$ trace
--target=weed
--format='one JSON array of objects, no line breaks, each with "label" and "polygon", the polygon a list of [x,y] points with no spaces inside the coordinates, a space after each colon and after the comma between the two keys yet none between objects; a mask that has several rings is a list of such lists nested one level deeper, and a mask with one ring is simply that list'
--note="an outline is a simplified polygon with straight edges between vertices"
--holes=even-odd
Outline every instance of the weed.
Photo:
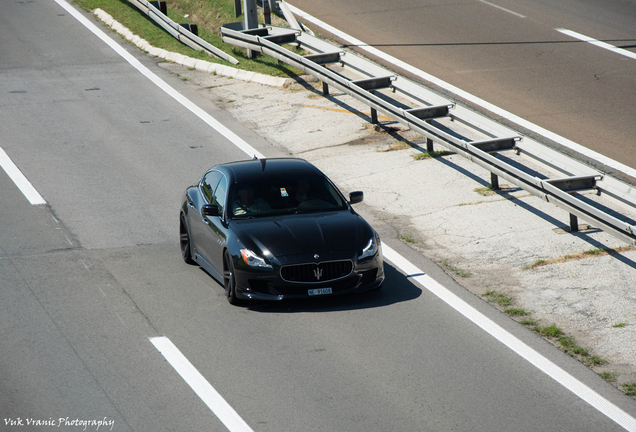
[{"label": "weed", "polygon": [[604,379],[609,382],[615,382],[617,378],[618,374],[619,373],[614,372],[604,371],[599,374],[603,379]]},{"label": "weed", "polygon": [[403,241],[407,242],[408,243],[415,243],[415,239],[409,234],[407,233],[405,234],[401,234],[399,238]]},{"label": "weed", "polygon": [[511,306],[513,302],[511,297],[493,290],[489,290],[483,295],[488,297],[490,302],[493,302],[497,304],[502,307]]},{"label": "weed", "polygon": [[546,264],[546,260],[543,260],[542,259],[535,261],[533,264],[526,266],[523,267],[523,269],[530,269],[541,266]]},{"label": "weed", "polygon": [[607,253],[608,249],[599,249],[598,248],[589,250],[583,252],[584,255],[593,255],[591,256],[600,255]]},{"label": "weed", "polygon": [[537,326],[538,324],[538,322],[534,320],[529,319],[525,319],[519,321],[520,324],[528,326]]},{"label": "weed", "polygon": [[605,248],[603,249],[593,249],[570,255],[566,255],[548,260],[538,260],[529,266],[522,267],[524,269],[530,269],[545,265],[563,263],[569,261],[578,260],[595,257],[614,254],[634,250],[636,249],[632,246],[618,247],[620,248],[610,249]]},{"label": "weed", "polygon": [[552,324],[551,326],[544,327],[536,326],[534,330],[539,334],[546,337],[557,338],[563,335],[563,330],[556,326],[556,324]]},{"label": "weed", "polygon": [[403,150],[411,148],[411,146],[407,143],[403,141],[395,141],[395,142],[391,144],[388,148],[388,149],[383,150],[383,152],[387,152]]},{"label": "weed", "polygon": [[628,324],[625,322],[622,322],[612,325],[613,328],[622,328],[626,326]]},{"label": "weed", "polygon": [[496,190],[491,187],[481,187],[483,188],[478,188],[474,189],[474,191],[483,196],[489,196],[494,195],[497,193]]},{"label": "weed", "polygon": [[427,159],[436,158],[449,155],[453,153],[449,151],[434,151],[432,152],[427,152],[419,153],[413,156],[413,159],[418,160],[423,160]]},{"label": "weed", "polygon": [[569,336],[562,336],[557,339],[562,348],[566,353],[579,355],[582,356],[586,356],[590,353],[587,349],[582,347],[577,344],[573,337]]},{"label": "weed", "polygon": [[626,383],[622,384],[623,389],[625,390],[625,394],[631,396],[636,396],[636,382],[631,382],[633,383]]},{"label": "weed", "polygon": [[607,363],[607,360],[595,355],[592,355],[588,360],[590,365],[593,366],[599,366]]},{"label": "weed", "polygon": [[511,316],[522,316],[529,315],[529,312],[527,311],[523,308],[512,308],[504,310],[504,314],[505,313]]}]

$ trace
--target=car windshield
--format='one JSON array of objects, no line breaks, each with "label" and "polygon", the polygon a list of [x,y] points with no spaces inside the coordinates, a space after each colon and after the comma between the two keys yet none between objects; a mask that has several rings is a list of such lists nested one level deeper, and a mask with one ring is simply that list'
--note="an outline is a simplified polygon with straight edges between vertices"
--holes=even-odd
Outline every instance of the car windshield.
[{"label": "car windshield", "polygon": [[233,184],[230,191],[230,198],[232,218],[245,218],[294,213],[315,212],[346,209],[346,204],[339,193],[325,177],[301,177],[267,178]]}]

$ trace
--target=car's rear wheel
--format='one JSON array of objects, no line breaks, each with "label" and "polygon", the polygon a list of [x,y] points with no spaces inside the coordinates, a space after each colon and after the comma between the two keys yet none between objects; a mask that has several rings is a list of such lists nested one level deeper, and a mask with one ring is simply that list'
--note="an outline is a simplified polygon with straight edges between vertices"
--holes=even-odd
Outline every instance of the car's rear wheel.
[{"label": "car's rear wheel", "polygon": [[181,214],[180,221],[180,245],[181,249],[182,257],[185,263],[190,264],[195,264],[191,254],[191,245],[189,233],[187,225],[185,221],[185,217]]},{"label": "car's rear wheel", "polygon": [[231,305],[236,305],[240,302],[236,296],[236,288],[233,263],[230,253],[226,250],[224,254],[224,258],[223,275],[226,298]]}]

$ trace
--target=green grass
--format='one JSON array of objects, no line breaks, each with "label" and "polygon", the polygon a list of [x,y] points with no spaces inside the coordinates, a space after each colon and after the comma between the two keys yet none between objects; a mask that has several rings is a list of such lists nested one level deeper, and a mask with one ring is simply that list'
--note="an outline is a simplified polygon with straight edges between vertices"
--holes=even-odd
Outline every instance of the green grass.
[{"label": "green grass", "polygon": [[[191,57],[272,76],[293,77],[302,74],[302,72],[285,64],[279,62],[272,57],[260,55],[252,59],[247,58],[245,50],[222,42],[219,29],[220,25],[243,20],[242,16],[234,18],[233,3],[227,0],[170,0],[167,4],[169,18],[180,24],[186,23],[197,24],[199,31],[199,37],[237,59],[240,63],[236,65],[209,55],[202,51],[196,51],[181,43],[158,26],[149,18],[126,0],[75,0],[75,3],[84,9],[91,12],[95,9],[100,8],[109,14],[117,21],[126,27],[134,34],[139,36],[147,41],[153,46],[182,54]],[[189,14],[188,18],[184,18],[185,14]],[[262,17],[258,20],[263,23]]]},{"label": "green grass", "polygon": [[613,328],[622,328],[626,326],[627,324],[626,322],[623,322],[619,323],[612,325]]},{"label": "green grass", "polygon": [[599,374],[603,379],[604,379],[609,382],[615,382],[618,376],[618,373],[614,372],[606,371],[604,371]]},{"label": "green grass", "polygon": [[589,357],[588,363],[592,366],[599,366],[607,363],[608,361],[598,356],[594,355],[593,355]]},{"label": "green grass", "polygon": [[522,319],[524,320],[520,320],[519,323],[526,326],[533,326],[533,327],[538,325],[538,322],[534,320],[530,319]]},{"label": "green grass", "polygon": [[512,298],[502,293],[492,290],[488,290],[483,296],[487,297],[489,302],[493,302],[503,307],[510,306],[513,304]]},{"label": "green grass", "polygon": [[558,338],[563,335],[563,330],[556,326],[556,324],[551,324],[553,325],[543,327],[537,326],[536,326],[534,330],[539,334],[542,336],[547,337],[554,338]]},{"label": "green grass", "polygon": [[[608,361],[596,355],[591,355],[588,349],[581,346],[577,343],[574,337],[564,334],[564,331],[555,324],[547,326],[540,326],[538,322],[528,318],[519,320],[520,324],[530,327],[534,331],[541,336],[551,341],[564,352],[590,367],[595,367],[608,363]],[[510,296],[493,290],[489,290],[482,295],[490,302],[495,303],[503,307],[512,306],[514,302]],[[523,308],[509,307],[503,311],[510,316],[526,316],[531,313]],[[618,375],[617,373],[607,371],[599,374],[608,381],[615,381]],[[629,390],[636,396],[636,383],[633,383]],[[618,326],[625,323],[619,323]]]},{"label": "green grass", "polygon": [[633,383],[625,383],[620,386],[625,390],[625,394],[631,396],[636,396],[636,382],[631,382]]},{"label": "green grass", "polygon": [[478,188],[474,189],[474,191],[483,196],[489,196],[493,195],[497,193],[496,190],[491,187],[480,187],[482,188]]},{"label": "green grass", "polygon": [[401,234],[399,237],[401,240],[412,244],[416,242],[416,240],[410,234],[406,233],[405,234]]},{"label": "green grass", "polygon": [[525,316],[531,314],[523,308],[511,308],[504,310],[504,314],[505,313],[511,316]]},{"label": "green grass", "polygon": [[582,356],[587,356],[589,353],[588,349],[582,347],[577,344],[573,337],[569,336],[562,336],[558,338],[558,342],[560,343],[561,347],[566,353],[579,355]]},{"label": "green grass", "polygon": [[453,153],[449,151],[434,151],[432,152],[427,152],[419,153],[413,156],[413,159],[418,160],[423,160],[427,159],[436,158],[449,155]]}]

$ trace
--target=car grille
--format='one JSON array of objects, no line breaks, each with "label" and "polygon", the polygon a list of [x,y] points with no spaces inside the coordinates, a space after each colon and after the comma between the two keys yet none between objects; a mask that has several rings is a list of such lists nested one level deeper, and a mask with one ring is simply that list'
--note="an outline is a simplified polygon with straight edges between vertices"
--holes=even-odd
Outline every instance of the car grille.
[{"label": "car grille", "polygon": [[280,270],[282,279],[288,282],[305,283],[321,283],[331,281],[345,277],[351,274],[353,270],[353,264],[351,260],[344,260],[340,261],[334,261],[319,263],[312,263],[284,266]]}]

